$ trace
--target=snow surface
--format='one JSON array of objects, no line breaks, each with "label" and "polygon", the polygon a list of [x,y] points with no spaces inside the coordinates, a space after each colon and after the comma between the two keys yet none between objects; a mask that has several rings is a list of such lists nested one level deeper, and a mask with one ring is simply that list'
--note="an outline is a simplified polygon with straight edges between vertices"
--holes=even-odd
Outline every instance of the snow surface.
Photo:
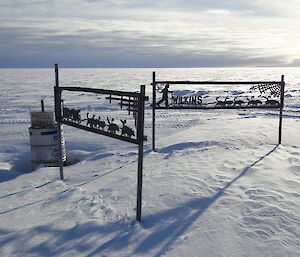
[{"label": "snow surface", "polygon": [[[291,256],[300,257],[300,101],[300,68],[230,68],[224,69],[157,69],[157,79],[200,80],[280,80],[280,75],[284,73],[286,82],[286,106],[284,112],[282,145],[277,146],[278,128],[278,110],[255,110],[157,111],[157,152],[151,151],[151,108],[147,103],[145,131],[149,138],[145,144],[143,190],[143,202],[142,223],[135,222],[137,163],[137,147],[132,144],[64,126],[68,158],[76,164],[64,168],[66,181],[60,181],[58,167],[41,167],[31,173],[29,135],[29,112],[38,110],[41,98],[45,99],[46,110],[53,110],[54,70],[36,69],[0,70],[0,233],[0,256],[202,256],[206,257],[237,256]],[[140,84],[147,84],[147,94],[151,96],[151,84],[152,69],[62,69],[60,73],[61,86],[82,86],[137,91]],[[65,102],[70,106],[79,107],[86,112],[108,115],[116,119],[127,118],[130,125],[134,121],[115,106],[103,106],[104,101],[101,97],[89,94],[65,95]],[[215,96],[225,92],[232,95],[247,93],[249,87],[195,86],[182,88],[178,85],[175,89],[180,94],[200,92],[199,95]]]}]

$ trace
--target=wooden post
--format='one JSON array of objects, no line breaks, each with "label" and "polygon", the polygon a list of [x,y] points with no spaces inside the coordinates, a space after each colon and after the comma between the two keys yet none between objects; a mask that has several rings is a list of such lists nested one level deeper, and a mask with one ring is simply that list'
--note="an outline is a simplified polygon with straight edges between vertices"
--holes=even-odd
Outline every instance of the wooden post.
[{"label": "wooden post", "polygon": [[152,150],[155,151],[155,119],[156,103],[156,87],[155,76],[156,78],[155,72],[153,72],[152,81],[152,100],[153,98],[152,105]]},{"label": "wooden post", "polygon": [[138,166],[137,187],[137,201],[136,216],[136,220],[140,222],[141,222],[142,206],[142,186],[143,166],[143,152],[144,132],[144,116],[145,96],[145,85],[141,85],[140,91],[141,91],[138,103],[138,121],[137,136],[139,144],[138,155]]},{"label": "wooden post", "polygon": [[280,102],[280,106],[279,123],[279,129],[278,144],[281,144],[282,138],[282,119],[284,103],[284,94],[285,88],[284,75],[282,75],[281,78],[281,89]]},{"label": "wooden post", "polygon": [[63,167],[62,145],[61,126],[61,116],[62,118],[61,111],[61,93],[59,89],[59,81],[58,66],[59,65],[55,64],[55,112],[56,120],[58,128],[58,147],[59,155],[58,160],[59,164],[60,178],[62,180],[64,180]]}]

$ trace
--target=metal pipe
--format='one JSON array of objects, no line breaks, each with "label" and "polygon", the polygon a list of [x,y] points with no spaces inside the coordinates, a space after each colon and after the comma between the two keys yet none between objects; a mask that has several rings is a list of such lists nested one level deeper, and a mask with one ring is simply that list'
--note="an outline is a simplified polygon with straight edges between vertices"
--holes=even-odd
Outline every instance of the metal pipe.
[{"label": "metal pipe", "polygon": [[152,77],[152,150],[155,151],[155,126],[156,104],[156,83],[155,78],[156,80],[156,76],[155,72],[153,72]]},{"label": "metal pipe", "polygon": [[282,140],[282,121],[284,102],[284,94],[285,88],[284,75],[282,75],[281,78],[281,87],[280,104],[279,121],[279,129],[278,144],[281,144]]},{"label": "metal pipe", "polygon": [[45,112],[44,104],[44,100],[41,100],[41,111],[44,112]]},{"label": "metal pipe", "polygon": [[60,178],[62,180],[64,180],[63,167],[62,145],[61,126],[61,91],[57,90],[59,89],[59,81],[58,64],[55,64],[55,113],[58,129],[58,141],[59,147],[58,145],[59,153],[58,160],[59,164]]},{"label": "metal pipe", "polygon": [[143,157],[144,153],[143,152],[144,132],[144,116],[145,96],[145,85],[141,85],[141,93],[139,99],[139,106],[138,111],[139,109],[138,116],[138,129],[137,134],[139,143],[138,158],[138,168],[137,189],[137,201],[136,216],[136,220],[140,222],[141,222],[142,208],[142,187],[143,167]]}]

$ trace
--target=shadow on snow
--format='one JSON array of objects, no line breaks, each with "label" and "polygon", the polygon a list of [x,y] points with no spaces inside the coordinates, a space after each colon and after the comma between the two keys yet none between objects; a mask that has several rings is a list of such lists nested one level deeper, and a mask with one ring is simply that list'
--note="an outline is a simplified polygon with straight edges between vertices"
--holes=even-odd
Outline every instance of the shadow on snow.
[{"label": "shadow on snow", "polygon": [[[11,244],[14,241],[18,241],[14,244],[19,246],[38,238],[47,237],[42,242],[31,247],[28,246],[25,253],[34,255],[45,256],[50,256],[70,253],[85,254],[85,256],[98,256],[119,251],[123,251],[123,256],[141,255],[146,253],[150,253],[154,256],[160,256],[167,252],[175,241],[188,230],[195,221],[200,216],[217,200],[224,195],[225,190],[249,172],[251,168],[275,151],[277,147],[276,145],[273,149],[256,161],[242,170],[240,174],[227,183],[212,196],[198,199],[193,199],[184,203],[180,206],[153,214],[144,216],[141,226],[137,223],[130,224],[123,221],[101,225],[96,222],[87,222],[83,224],[79,224],[69,229],[56,229],[55,225],[41,226],[26,230],[14,232],[12,231],[0,231],[0,250]],[[99,239],[106,240],[104,243],[95,248],[99,241]],[[20,249],[16,248],[12,254],[18,254]],[[137,245],[134,249],[129,248],[132,245]]]},{"label": "shadow on snow", "polygon": [[30,152],[27,152],[22,154],[18,154],[18,155],[13,157],[7,164],[8,167],[1,167],[0,165],[0,183],[1,183],[14,179],[19,176],[27,173],[32,171],[31,163],[30,158]]}]

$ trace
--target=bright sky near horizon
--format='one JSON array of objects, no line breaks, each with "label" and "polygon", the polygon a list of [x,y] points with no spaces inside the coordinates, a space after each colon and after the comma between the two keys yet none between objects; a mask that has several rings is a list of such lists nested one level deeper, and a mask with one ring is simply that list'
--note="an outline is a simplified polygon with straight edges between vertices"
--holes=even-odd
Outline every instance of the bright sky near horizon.
[{"label": "bright sky near horizon", "polygon": [[0,0],[0,67],[51,67],[57,62],[63,67],[199,67],[256,66],[300,66],[300,0],[228,0],[224,1],[210,0],[57,0]]}]

